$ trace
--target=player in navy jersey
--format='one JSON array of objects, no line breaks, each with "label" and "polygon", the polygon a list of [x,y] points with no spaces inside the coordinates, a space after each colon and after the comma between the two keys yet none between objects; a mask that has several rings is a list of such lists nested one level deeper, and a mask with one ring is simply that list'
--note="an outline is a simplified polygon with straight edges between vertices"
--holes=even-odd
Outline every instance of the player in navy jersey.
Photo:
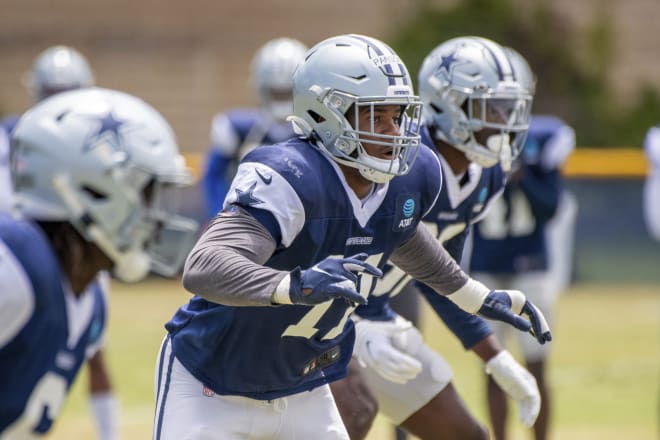
[{"label": "player in navy jersey", "polygon": [[[460,37],[442,43],[427,56],[420,70],[418,81],[423,107],[422,143],[431,146],[442,165],[443,185],[437,204],[424,216],[424,223],[432,234],[448,251],[455,261],[460,261],[469,227],[482,217],[490,204],[502,193],[505,177],[502,162],[508,163],[518,154],[527,124],[532,95],[522,84],[512,62],[504,48],[493,41],[477,37]],[[395,266],[389,266],[373,292],[368,304],[357,309],[355,354],[370,390],[376,394],[382,415],[420,438],[436,438],[439,432],[445,439],[488,439],[488,432],[471,414],[453,386],[451,369],[445,360],[422,341],[422,336],[412,324],[388,309],[389,299],[404,288],[410,289],[411,277]],[[530,427],[539,411],[540,397],[533,378],[501,347],[484,320],[477,316],[467,313],[423,283],[418,283],[418,288],[439,315],[466,347],[480,356],[486,364],[486,369],[519,404],[521,420]],[[349,377],[346,386],[339,382],[331,384],[340,409],[350,406],[357,380]],[[346,426],[357,425],[351,438],[363,438],[367,432],[354,421]]]},{"label": "player in navy jersey", "polygon": [[207,157],[203,183],[208,219],[214,217],[220,210],[239,161],[246,154],[255,146],[280,142],[294,136],[292,125],[285,119],[293,111],[292,96],[292,79],[295,68],[302,60],[308,48],[302,43],[292,38],[278,38],[269,41],[258,50],[251,63],[251,83],[259,99],[260,108],[234,109],[214,116],[210,135],[211,142]]},{"label": "player in navy jersey", "polygon": [[[563,191],[561,166],[575,146],[575,132],[565,122],[554,116],[535,115],[531,117],[528,133],[522,154],[513,162],[502,197],[495,202],[484,219],[475,226],[470,268],[476,278],[501,288],[518,288],[528,293],[551,322],[554,317],[554,309],[559,292],[564,284],[551,267],[548,224],[556,215]],[[541,410],[534,426],[535,439],[539,440],[547,438],[551,405],[551,400],[546,379],[546,371],[549,347],[531,343],[523,338],[517,338],[525,364],[536,380],[541,394]],[[507,439],[506,423],[508,410],[506,398],[490,376],[487,380],[487,390],[489,411],[495,439]],[[503,342],[508,342],[509,332],[497,323],[493,323],[494,331]],[[529,74],[528,88],[533,90],[536,85],[534,76]],[[518,53],[509,48],[514,58]]]},{"label": "player in navy jersey", "polygon": [[644,140],[644,148],[647,159],[650,165],[650,169],[646,178],[644,189],[644,216],[648,230],[651,236],[660,242],[660,126],[654,126],[649,129]]},{"label": "player in navy jersey", "polygon": [[523,330],[532,330],[542,342],[551,338],[542,316],[519,292],[492,291],[466,276],[420,222],[433,206],[441,188],[441,170],[436,154],[419,144],[418,131],[421,103],[413,93],[411,80],[404,65],[391,48],[376,39],[354,34],[330,38],[312,47],[294,74],[294,112],[290,119],[300,136],[276,145],[256,148],[242,160],[220,214],[214,218],[186,260],[183,283],[195,295],[166,325],[167,333],[158,358],[156,373],[156,395],[155,439],[193,438],[348,439],[327,383],[344,377],[354,348],[354,325],[348,318],[356,306],[366,302],[388,260],[450,298],[464,310],[508,322]]},{"label": "player in navy jersey", "polygon": [[[79,51],[67,46],[53,46],[43,51],[36,57],[31,70],[26,76],[27,81],[26,85],[35,104],[53,95],[64,91],[90,87],[94,85],[94,76],[87,60]],[[109,370],[104,359],[104,347],[102,344],[88,360],[90,403],[96,424],[99,440],[111,440],[117,438],[119,426],[119,402],[113,391]],[[0,120],[0,212],[10,212],[13,208],[13,194],[9,168],[9,139],[21,115],[10,115]],[[102,291],[101,299],[106,302],[109,292],[108,273],[101,272],[96,288]]]},{"label": "player in navy jersey", "polygon": [[[101,282],[107,283],[100,274],[110,271],[121,280],[132,282],[142,279],[152,266],[164,274],[177,272],[185,257],[185,248],[196,237],[196,223],[162,208],[163,192],[173,184],[188,184],[191,178],[185,169],[170,127],[155,110],[139,99],[117,91],[90,88],[60,93],[37,104],[22,116],[12,134],[12,173],[16,203],[16,216],[0,213],[0,390],[0,438],[33,438],[49,431],[82,364],[95,355],[102,340],[107,311]],[[160,236],[166,236],[171,243],[163,244]]]}]

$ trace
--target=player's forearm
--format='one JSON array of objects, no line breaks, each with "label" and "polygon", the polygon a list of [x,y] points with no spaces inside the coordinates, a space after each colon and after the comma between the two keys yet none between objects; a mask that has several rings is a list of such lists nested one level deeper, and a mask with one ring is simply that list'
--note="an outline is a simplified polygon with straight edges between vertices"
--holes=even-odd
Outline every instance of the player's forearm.
[{"label": "player's forearm", "polygon": [[212,302],[234,306],[270,306],[272,295],[279,283],[289,273],[262,266],[274,252],[275,244],[269,233],[253,218],[247,214],[241,213],[230,217],[216,217],[202,236],[191,252],[184,267],[183,284],[187,290]]},{"label": "player's forearm", "polygon": [[395,250],[391,257],[391,261],[404,271],[417,280],[426,284],[438,292],[446,295],[456,291],[466,284],[469,278],[461,269],[449,254],[437,241],[424,225],[420,225],[412,238]]},{"label": "player's forearm", "polygon": [[418,286],[420,291],[436,313],[455,336],[458,338],[465,349],[473,349],[478,343],[492,334],[492,330],[484,319],[476,315],[467,312],[461,309],[447,297],[438,295],[426,285],[419,283]]},{"label": "player's forearm", "polygon": [[503,349],[498,340],[494,334],[489,334],[471,347],[471,350],[482,359],[484,363],[488,362],[491,359],[496,355]]}]

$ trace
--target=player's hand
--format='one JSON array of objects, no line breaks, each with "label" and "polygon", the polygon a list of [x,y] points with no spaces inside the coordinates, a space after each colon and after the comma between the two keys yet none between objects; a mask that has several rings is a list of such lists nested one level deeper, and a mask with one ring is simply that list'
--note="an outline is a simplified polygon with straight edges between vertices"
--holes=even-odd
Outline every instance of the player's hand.
[{"label": "player's hand", "polygon": [[[470,279],[458,290],[448,295],[448,298],[462,309],[470,313],[476,313],[486,318],[505,322],[523,331],[529,331],[541,345],[552,339],[549,327],[545,318],[539,309],[526,299],[525,295],[521,292],[516,290],[491,290],[483,284],[473,279]],[[527,319],[519,315],[526,315]]]},{"label": "player's hand", "polygon": [[420,361],[408,354],[415,354],[422,342],[421,334],[409,321],[397,316],[396,320],[386,321],[377,321],[361,318],[355,319],[356,341],[354,347],[354,355],[358,360],[361,366],[371,368],[384,378],[394,383],[403,384],[416,377],[422,371],[422,365]]},{"label": "player's hand", "polygon": [[354,304],[366,304],[367,300],[357,290],[358,276],[363,273],[378,277],[382,276],[381,270],[366,262],[368,256],[365,252],[343,259],[326,258],[309,269],[301,271],[298,269],[291,272],[291,277],[289,293],[290,299],[292,304],[314,305],[339,298],[343,298]]},{"label": "player's hand", "polygon": [[[528,301],[522,292],[515,290],[491,290],[486,297],[478,312],[479,315],[490,319],[502,321],[508,323],[522,331],[529,331],[537,340],[541,344],[552,340],[550,330],[546,320],[542,313],[535,305]],[[521,315],[525,315],[528,319],[523,318]]]},{"label": "player's hand", "polygon": [[527,427],[531,427],[537,419],[541,406],[541,402],[540,393],[535,378],[513,358],[508,351],[502,350],[487,362],[485,366],[486,373],[491,375],[500,388],[515,401],[518,407],[519,417],[520,421]]}]

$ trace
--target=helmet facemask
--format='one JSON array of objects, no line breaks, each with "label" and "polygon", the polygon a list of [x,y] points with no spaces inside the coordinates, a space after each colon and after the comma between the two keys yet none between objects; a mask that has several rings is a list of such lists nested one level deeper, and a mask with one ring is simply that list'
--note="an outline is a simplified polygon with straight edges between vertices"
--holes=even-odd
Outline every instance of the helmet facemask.
[{"label": "helmet facemask", "polygon": [[[420,125],[422,105],[417,97],[390,98],[386,97],[357,97],[338,91],[329,91],[321,100],[328,111],[324,113],[328,118],[315,114],[313,126],[308,128],[314,131],[314,135],[319,141],[320,147],[330,154],[335,161],[358,170],[363,177],[376,183],[385,183],[394,177],[408,173],[417,155],[420,143],[419,129]],[[378,108],[384,106],[401,106],[398,135],[378,133],[375,119],[378,114]],[[390,149],[390,159],[380,158],[369,154],[364,144]],[[369,115],[369,122],[366,126],[360,124],[360,113],[366,111]],[[292,118],[295,125],[298,118]]]}]

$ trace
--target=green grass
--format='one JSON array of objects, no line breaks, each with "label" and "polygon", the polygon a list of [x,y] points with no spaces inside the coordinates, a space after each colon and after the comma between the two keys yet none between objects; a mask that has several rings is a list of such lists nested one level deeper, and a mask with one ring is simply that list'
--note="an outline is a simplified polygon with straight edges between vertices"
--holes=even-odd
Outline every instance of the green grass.
[{"label": "green grass", "polygon": [[[658,394],[660,387],[660,292],[659,286],[599,285],[577,285],[560,298],[550,369],[550,380],[555,398],[552,438],[558,440],[609,440],[622,439],[649,440],[658,438]],[[188,295],[177,282],[150,280],[136,287],[115,283],[113,287],[107,345],[107,353],[116,389],[122,403],[121,432],[123,440],[150,439],[153,413],[153,371],[157,352],[164,333],[163,325],[179,305],[187,301]],[[465,351],[425,305],[422,328],[429,344],[443,353],[452,365],[455,375],[454,384],[481,421],[487,421],[483,395],[482,365],[474,354]],[[94,428],[86,398],[86,371],[82,372],[60,418],[48,439],[94,439]],[[380,417],[370,435],[369,440],[383,440],[391,438],[391,429]],[[514,410],[512,416],[513,440],[531,438],[516,420]]]}]

